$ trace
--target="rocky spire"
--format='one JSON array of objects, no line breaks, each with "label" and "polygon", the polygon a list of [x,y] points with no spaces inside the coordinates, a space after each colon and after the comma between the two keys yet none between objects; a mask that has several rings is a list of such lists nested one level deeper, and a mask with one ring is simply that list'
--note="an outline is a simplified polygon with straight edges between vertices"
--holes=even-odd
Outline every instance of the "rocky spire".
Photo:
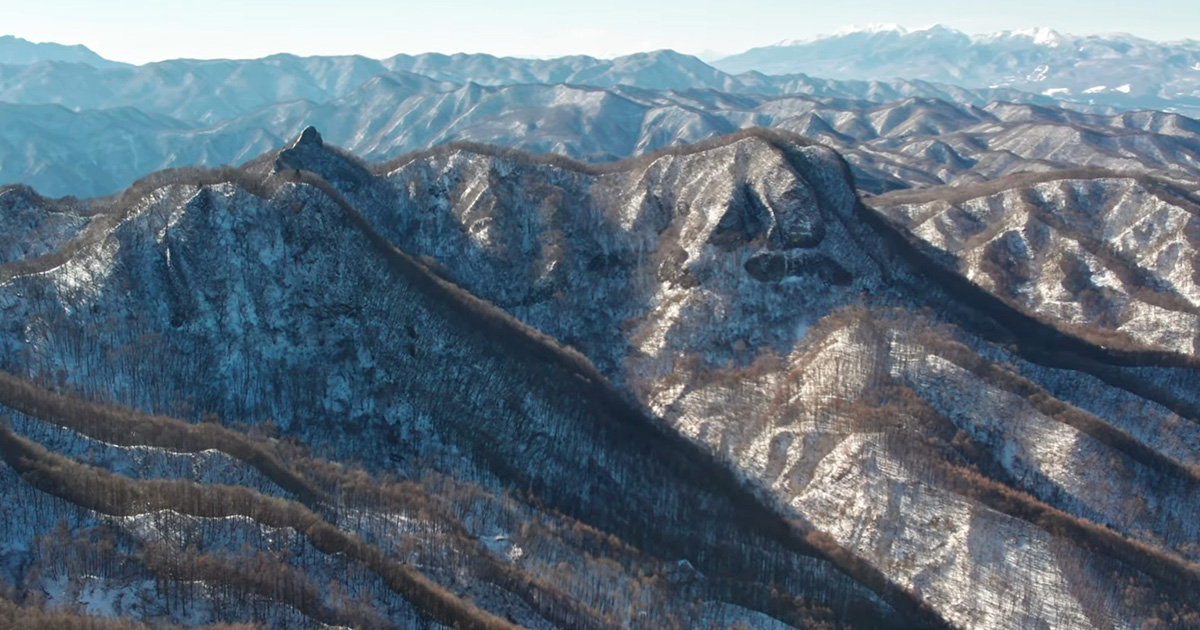
[{"label": "rocky spire", "polygon": [[305,128],[291,146],[293,148],[306,145],[313,145],[319,147],[323,147],[323,140],[320,134],[315,127],[310,125]]}]

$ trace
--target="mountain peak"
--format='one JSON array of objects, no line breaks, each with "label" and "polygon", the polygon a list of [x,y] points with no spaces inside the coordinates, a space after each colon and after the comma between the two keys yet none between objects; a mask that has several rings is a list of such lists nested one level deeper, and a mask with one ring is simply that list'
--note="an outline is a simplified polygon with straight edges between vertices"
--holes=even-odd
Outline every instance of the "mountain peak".
[{"label": "mountain peak", "polygon": [[279,152],[274,165],[275,173],[292,170],[311,171],[331,182],[341,183],[353,189],[366,184],[371,177],[365,164],[355,156],[333,145],[326,145],[317,129],[311,125],[306,127],[292,144]]},{"label": "mountain peak", "polygon": [[322,147],[324,143],[320,134],[314,126],[310,125],[303,130],[298,138],[290,147],[294,148],[305,145],[313,145],[318,147]]}]

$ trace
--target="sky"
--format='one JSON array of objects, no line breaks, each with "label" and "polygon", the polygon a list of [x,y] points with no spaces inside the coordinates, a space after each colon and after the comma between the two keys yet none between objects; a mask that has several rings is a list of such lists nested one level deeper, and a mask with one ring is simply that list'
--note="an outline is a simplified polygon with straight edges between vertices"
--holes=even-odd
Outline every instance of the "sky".
[{"label": "sky", "polygon": [[108,59],[137,63],[173,58],[252,58],[282,52],[304,55],[355,54],[381,58],[400,53],[443,52],[482,52],[505,56],[546,57],[581,54],[603,57],[667,48],[711,59],[788,39],[803,39],[833,32],[852,24],[895,23],[914,28],[940,23],[972,34],[1042,26],[1073,34],[1127,32],[1154,40],[1200,39],[1200,0],[987,0],[722,0],[609,0],[589,1],[517,0],[416,2],[393,0],[0,0],[0,32],[31,40],[85,45]]}]

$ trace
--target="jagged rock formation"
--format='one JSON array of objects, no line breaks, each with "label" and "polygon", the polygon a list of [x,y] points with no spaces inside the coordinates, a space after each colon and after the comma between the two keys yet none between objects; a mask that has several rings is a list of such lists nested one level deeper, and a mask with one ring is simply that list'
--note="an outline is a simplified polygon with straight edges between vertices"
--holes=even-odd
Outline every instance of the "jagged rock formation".
[{"label": "jagged rock formation", "polygon": [[[953,254],[972,261],[979,237],[935,242],[918,225],[930,211],[911,198],[883,215],[859,202],[847,164],[833,151],[794,136],[758,130],[602,166],[478,145],[441,147],[369,166],[308,129],[289,147],[232,170],[163,172],[111,200],[75,209],[87,226],[66,222],[0,268],[0,396],[6,503],[35,506],[0,516],[0,579],[19,601],[83,602],[88,612],[192,624],[259,619],[273,626],[678,627],[1196,627],[1200,536],[1190,512],[1200,489],[1200,370],[1193,349],[1161,342],[1155,352],[1098,343],[1104,322],[1056,318],[965,265],[957,274]],[[1069,206],[1028,209],[1058,239],[1076,238]],[[1092,194],[1115,199],[1169,185],[1095,179]],[[1118,231],[1130,224],[1131,203],[1110,205],[1096,220]],[[0,192],[4,207],[45,207],[27,188]],[[976,206],[962,203],[932,225],[950,225]],[[915,237],[888,217],[913,218]]]}]

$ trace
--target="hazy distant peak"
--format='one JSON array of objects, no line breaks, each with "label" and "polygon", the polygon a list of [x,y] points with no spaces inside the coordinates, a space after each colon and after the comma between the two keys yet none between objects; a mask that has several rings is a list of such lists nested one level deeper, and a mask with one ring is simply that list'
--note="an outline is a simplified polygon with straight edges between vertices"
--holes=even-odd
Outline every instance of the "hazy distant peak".
[{"label": "hazy distant peak", "polygon": [[661,49],[652,51],[634,53],[617,57],[612,60],[615,64],[623,61],[646,60],[657,61],[667,61],[679,63],[695,63],[701,65],[707,65],[699,58],[670,49]]},{"label": "hazy distant peak", "polygon": [[122,67],[129,65],[105,59],[83,45],[66,45],[54,43],[37,43],[10,35],[0,36],[0,64],[17,65],[28,65],[48,61],[83,63],[100,68]]},{"label": "hazy distant peak", "polygon": [[901,35],[909,34],[911,31],[903,26],[893,23],[873,23],[865,26],[853,25],[849,25],[841,28],[834,32],[834,36],[843,36],[855,34],[871,34],[894,33]]},{"label": "hazy distant peak", "polygon": [[993,44],[1003,42],[1009,42],[1026,44],[1031,43],[1036,46],[1057,47],[1075,40],[1093,38],[1117,40],[1137,40],[1137,38],[1127,34],[1120,34],[1080,36],[1062,33],[1054,29],[1045,27],[1031,27],[1022,29],[1000,31],[991,33],[974,35],[970,37],[972,43],[983,44]]},{"label": "hazy distant peak", "polygon": [[899,77],[974,88],[1007,88],[1036,93],[1089,106],[1102,105],[1130,109],[1181,110],[1199,94],[1200,42],[1161,43],[1127,34],[1073,35],[1042,26],[971,36],[946,26],[927,27],[918,31],[897,25],[843,28],[837,34],[755,48],[711,62],[716,69],[735,75],[754,70],[769,75],[802,74],[844,80],[889,80]]},{"label": "hazy distant peak", "polygon": [[1032,28],[1016,30],[1006,33],[1013,37],[1027,37],[1032,39],[1035,44],[1050,45],[1057,45],[1065,38],[1060,33],[1051,28],[1036,27]]},{"label": "hazy distant peak", "polygon": [[[1111,33],[1080,35],[1061,32],[1049,27],[1033,26],[1027,28],[971,34],[942,24],[935,24],[914,28],[892,23],[878,23],[863,26],[851,25],[839,29],[829,34],[821,34],[811,37],[782,40],[770,45],[780,47],[803,46],[819,43],[823,41],[862,35],[893,35],[899,37],[907,37],[915,35],[952,35],[961,37],[975,43],[990,43],[1009,40],[1030,40],[1037,45],[1056,46],[1070,40],[1085,39],[1093,39],[1153,42],[1128,33]],[[1193,40],[1185,40],[1177,43],[1185,43]]]},{"label": "hazy distant peak", "polygon": [[818,42],[822,40],[862,35],[894,35],[900,37],[915,35],[927,35],[950,34],[965,36],[961,31],[939,24],[933,24],[917,28],[910,28],[894,23],[874,23],[863,26],[855,25],[844,26],[830,34],[822,34],[807,38],[787,39],[777,42],[773,46],[801,46]]}]

